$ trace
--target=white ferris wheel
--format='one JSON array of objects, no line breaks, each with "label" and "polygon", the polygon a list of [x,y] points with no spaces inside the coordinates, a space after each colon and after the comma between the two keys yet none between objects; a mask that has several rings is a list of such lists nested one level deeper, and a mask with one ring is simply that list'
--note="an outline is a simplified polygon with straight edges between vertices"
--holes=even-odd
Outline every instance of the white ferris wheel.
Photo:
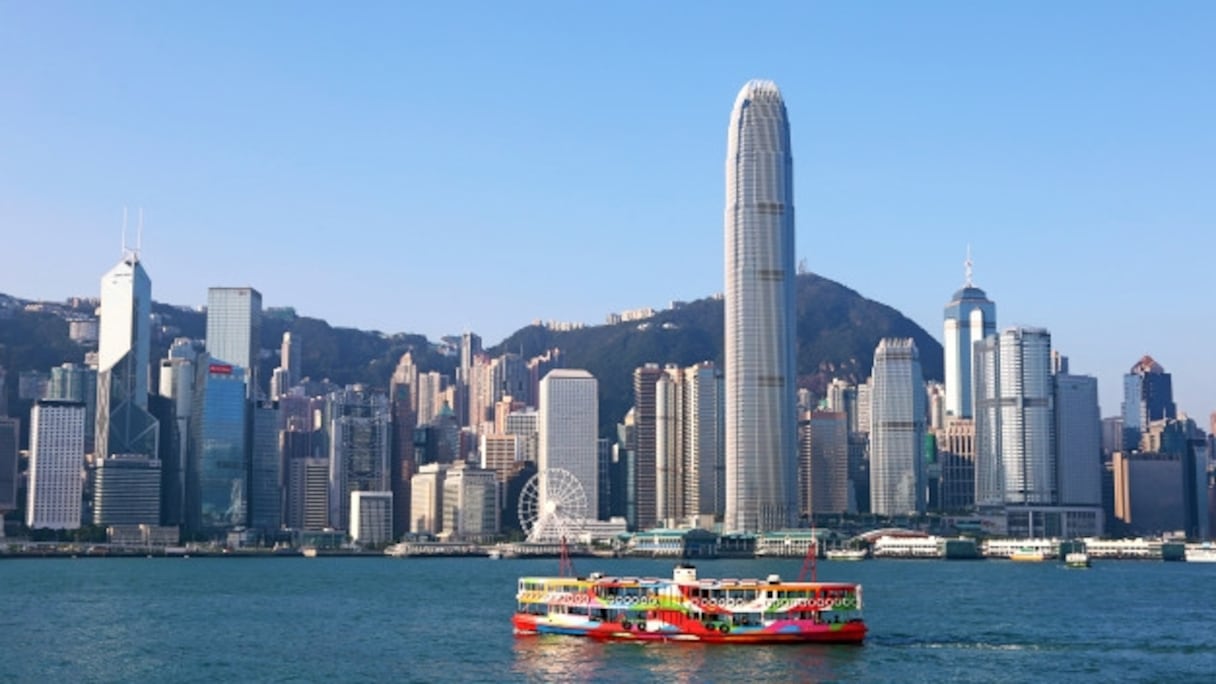
[{"label": "white ferris wheel", "polygon": [[528,542],[560,542],[564,539],[570,542],[575,542],[583,530],[588,514],[588,500],[582,485],[570,471],[558,468],[550,468],[539,472],[527,481],[521,493],[518,506],[518,516]]}]

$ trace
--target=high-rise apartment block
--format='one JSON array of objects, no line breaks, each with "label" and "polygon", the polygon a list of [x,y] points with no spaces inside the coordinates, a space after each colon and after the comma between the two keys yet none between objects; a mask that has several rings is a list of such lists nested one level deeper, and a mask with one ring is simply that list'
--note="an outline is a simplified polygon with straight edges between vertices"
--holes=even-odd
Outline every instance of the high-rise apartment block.
[{"label": "high-rise apartment block", "polygon": [[[712,362],[704,362],[685,368],[670,363],[657,378],[653,392],[654,398],[655,471],[654,476],[657,523],[667,526],[683,526],[694,520],[722,519],[725,493],[724,477],[723,390],[722,376]],[[635,370],[635,378],[647,376],[646,368]]]},{"label": "high-rise apartment block", "polygon": [[302,364],[302,352],[301,341],[298,335],[294,335],[289,331],[284,331],[280,347],[280,366],[283,370],[282,393],[299,383],[303,379]]},{"label": "high-rise apartment block", "polygon": [[635,510],[637,530],[651,529],[659,524],[657,504],[657,404],[656,400],[657,382],[665,373],[657,363],[648,363],[634,370],[633,380],[634,401],[633,405],[634,425],[632,448],[636,465],[633,485],[636,495]]},{"label": "high-rise apartment block", "polygon": [[683,369],[683,418],[684,448],[682,459],[685,464],[683,482],[684,509],[687,515],[709,516],[721,520],[725,510],[725,489],[724,380],[720,369],[711,362],[703,362]]}]

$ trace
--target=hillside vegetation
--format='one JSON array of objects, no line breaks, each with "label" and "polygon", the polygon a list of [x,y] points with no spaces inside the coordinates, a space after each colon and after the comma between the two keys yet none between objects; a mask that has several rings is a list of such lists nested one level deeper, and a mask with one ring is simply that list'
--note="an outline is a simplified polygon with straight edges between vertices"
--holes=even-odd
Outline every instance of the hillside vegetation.
[{"label": "hillside vegetation", "polygon": [[[709,359],[721,365],[723,346],[723,301],[707,297],[661,313],[646,321],[596,326],[560,332],[533,325],[520,329],[488,351],[492,353],[517,352],[528,358],[555,347],[562,349],[563,366],[589,370],[599,380],[601,432],[607,433],[622,418],[632,402],[632,376],[634,369],[646,363],[689,365]],[[892,308],[866,298],[834,281],[810,273],[797,276],[797,338],[798,384],[820,395],[833,376],[863,381],[870,373],[874,350],[882,337],[912,337],[918,346],[925,379],[942,379],[942,346],[927,332]],[[338,384],[360,383],[386,388],[393,369],[402,353],[411,349],[421,370],[452,374],[456,359],[438,353],[424,336],[332,327],[323,320],[291,315],[266,315],[262,323],[260,372],[265,383],[276,365],[281,334],[288,329],[301,343],[305,374],[315,380],[327,379]],[[0,322],[0,364],[9,370],[5,391],[15,407],[18,372],[25,370],[46,370],[63,362],[81,362],[86,349],[68,340],[68,325],[52,314],[17,311]],[[154,333],[153,359],[163,357],[174,336],[202,339],[205,335],[205,313],[157,303],[154,308],[166,330]]]}]

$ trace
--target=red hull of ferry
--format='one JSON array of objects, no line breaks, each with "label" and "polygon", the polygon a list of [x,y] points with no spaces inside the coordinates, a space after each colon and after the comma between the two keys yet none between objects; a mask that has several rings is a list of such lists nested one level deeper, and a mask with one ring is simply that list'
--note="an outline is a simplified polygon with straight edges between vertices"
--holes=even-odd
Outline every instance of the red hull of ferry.
[{"label": "red hull of ferry", "polygon": [[750,644],[800,643],[859,644],[863,642],[867,631],[865,624],[859,620],[836,624],[826,623],[810,624],[804,621],[785,621],[762,627],[738,627],[723,631],[706,626],[696,620],[689,620],[687,625],[676,627],[670,623],[654,624],[591,623],[583,624],[553,622],[548,617],[517,613],[512,620],[516,635],[522,636],[553,634],[584,637],[608,641],[679,641],[713,643]]}]

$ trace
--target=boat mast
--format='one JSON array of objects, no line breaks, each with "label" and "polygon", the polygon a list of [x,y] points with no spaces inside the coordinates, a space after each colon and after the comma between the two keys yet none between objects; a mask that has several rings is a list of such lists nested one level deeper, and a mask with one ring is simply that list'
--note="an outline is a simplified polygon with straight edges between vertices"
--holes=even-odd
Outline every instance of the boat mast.
[{"label": "boat mast", "polygon": [[798,581],[805,581],[808,570],[810,571],[811,582],[817,581],[817,563],[818,541],[813,522],[812,524],[812,538],[808,546],[803,565],[800,571]]},{"label": "boat mast", "polygon": [[559,572],[559,577],[576,577],[572,560],[569,555],[568,547],[566,538],[563,534],[560,541]]}]

